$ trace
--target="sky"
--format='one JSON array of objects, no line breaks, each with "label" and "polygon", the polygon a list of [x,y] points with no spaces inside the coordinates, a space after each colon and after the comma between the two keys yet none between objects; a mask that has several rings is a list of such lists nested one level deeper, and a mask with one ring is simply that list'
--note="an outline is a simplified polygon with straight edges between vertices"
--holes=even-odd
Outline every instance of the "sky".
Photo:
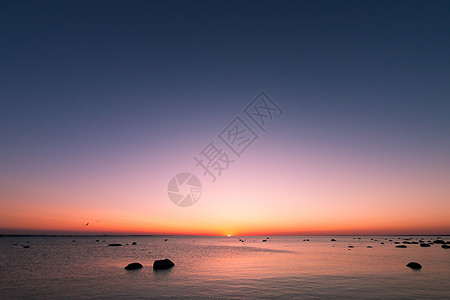
[{"label": "sky", "polygon": [[[187,234],[191,235],[450,234],[450,1],[47,1],[1,1],[0,11],[0,234]],[[192,206],[182,207],[173,203],[168,195],[168,183],[179,173],[190,173],[201,182],[201,195]],[[256,138],[237,156],[220,136],[222,132],[230,133],[236,116]],[[214,181],[195,160],[205,154],[209,144],[214,146],[232,162],[218,175]],[[267,95],[266,104],[279,106],[262,128],[244,112],[248,105],[262,103],[258,95]],[[180,184],[180,194],[189,193],[189,186]]]}]

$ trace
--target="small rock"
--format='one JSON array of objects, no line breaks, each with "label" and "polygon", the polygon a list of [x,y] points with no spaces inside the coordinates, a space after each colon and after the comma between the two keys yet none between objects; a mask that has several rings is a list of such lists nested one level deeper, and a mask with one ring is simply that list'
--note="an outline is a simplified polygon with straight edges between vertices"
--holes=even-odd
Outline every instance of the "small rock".
[{"label": "small rock", "polygon": [[407,248],[407,246],[405,245],[397,245],[396,248]]},{"label": "small rock", "polygon": [[167,259],[163,259],[165,260],[158,260],[154,261],[153,265],[153,269],[157,270],[162,269],[166,269],[170,268],[174,266],[174,264],[171,260]]},{"label": "small rock", "polygon": [[354,248],[354,246],[353,245],[349,245],[348,248]]},{"label": "small rock", "polygon": [[382,244],[386,244],[383,242],[379,243]]},{"label": "small rock", "polygon": [[139,269],[143,267],[142,264],[135,262],[136,263],[131,263],[126,266],[125,269],[128,270],[132,270]]},{"label": "small rock", "polygon": [[24,246],[22,247],[24,248],[30,248],[30,246],[26,245]]},{"label": "small rock", "polygon": [[431,245],[426,243],[422,243],[421,242],[420,247],[431,247]]},{"label": "small rock", "polygon": [[372,248],[372,246],[367,246],[367,248]]},{"label": "small rock", "polygon": [[122,244],[116,243],[111,243],[113,244],[108,244],[108,246],[113,247],[122,246]]},{"label": "small rock", "polygon": [[168,241],[168,239],[165,239],[165,241]]},{"label": "small rock", "polygon": [[412,244],[420,244],[418,242],[414,241],[412,242],[410,243]]},{"label": "small rock", "polygon": [[411,262],[406,265],[406,266],[412,269],[413,269],[417,270],[422,268],[422,267],[419,263],[415,262]]},{"label": "small rock", "polygon": [[263,239],[262,242],[267,242],[267,240],[265,239]]},{"label": "small rock", "polygon": [[130,245],[138,245],[136,244],[138,243],[134,242]]},{"label": "small rock", "polygon": [[332,241],[337,241],[334,239],[334,238],[330,240]]},{"label": "small rock", "polygon": [[450,245],[444,244],[440,246],[444,249],[449,249],[450,247]]},{"label": "small rock", "polygon": [[438,239],[432,242],[435,244],[445,244],[445,241],[444,240],[440,240]]},{"label": "small rock", "polygon": [[99,240],[94,241],[97,242],[99,242]]}]

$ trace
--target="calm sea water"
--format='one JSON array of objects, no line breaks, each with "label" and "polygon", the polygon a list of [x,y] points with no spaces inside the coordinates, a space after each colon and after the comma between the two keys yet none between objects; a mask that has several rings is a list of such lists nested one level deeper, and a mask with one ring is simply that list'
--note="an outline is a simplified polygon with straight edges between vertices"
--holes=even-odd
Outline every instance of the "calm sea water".
[{"label": "calm sea water", "polygon": [[[408,237],[334,237],[337,241],[331,243],[331,237],[272,237],[266,242],[262,242],[263,237],[239,237],[246,241],[241,243],[237,237],[167,237],[104,236],[98,237],[0,237],[0,299],[25,298],[29,299],[92,298],[140,298],[163,299],[194,298],[222,298],[245,299],[259,298],[306,299],[312,298],[379,299],[450,299],[450,250],[442,249],[440,245],[433,245],[429,248],[422,248],[414,244],[405,249],[398,249],[389,239],[396,241]],[[153,271],[152,266],[154,260],[170,258],[176,264],[171,270]],[[127,271],[123,268],[130,262],[139,262],[145,266],[141,270]],[[424,267],[417,272],[404,266],[410,261],[419,262]],[[124,247],[106,247],[110,243],[122,243]],[[437,238],[423,236],[426,241]],[[421,237],[411,237],[417,242]],[[28,250],[21,245],[30,245]],[[450,237],[441,237],[448,241]]]}]

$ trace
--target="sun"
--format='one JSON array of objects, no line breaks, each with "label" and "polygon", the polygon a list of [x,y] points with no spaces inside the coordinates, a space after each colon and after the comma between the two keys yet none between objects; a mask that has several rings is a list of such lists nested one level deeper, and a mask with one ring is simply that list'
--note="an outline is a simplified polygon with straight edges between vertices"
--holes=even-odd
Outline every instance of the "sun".
[{"label": "sun", "polygon": [[231,234],[226,235],[229,237],[231,237]]}]

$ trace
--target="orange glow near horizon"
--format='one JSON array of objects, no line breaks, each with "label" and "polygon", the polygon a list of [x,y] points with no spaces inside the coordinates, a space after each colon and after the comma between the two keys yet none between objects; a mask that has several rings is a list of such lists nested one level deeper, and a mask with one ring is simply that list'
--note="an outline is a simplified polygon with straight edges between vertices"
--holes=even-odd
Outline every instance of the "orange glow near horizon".
[{"label": "orange glow near horizon", "polygon": [[[156,165],[157,172],[151,173],[148,166],[139,167],[138,163],[127,165],[120,163],[117,170],[94,170],[88,177],[83,173],[64,176],[54,173],[39,173],[25,184],[21,178],[2,178],[0,193],[0,233],[32,233],[129,234],[212,235],[220,236],[271,235],[433,234],[450,234],[450,223],[447,214],[450,209],[450,193],[447,180],[449,168],[444,164],[426,162],[409,165],[407,159],[397,158],[384,162],[359,159],[352,156],[336,159],[304,146],[301,151],[293,145],[280,149],[283,159],[269,160],[270,154],[258,153],[241,160],[234,170],[213,184],[199,174],[203,184],[202,198],[193,206],[185,208],[175,206],[168,198],[166,190],[169,179],[179,170],[179,166],[166,168]],[[268,152],[272,143],[268,142],[265,147]]]}]

